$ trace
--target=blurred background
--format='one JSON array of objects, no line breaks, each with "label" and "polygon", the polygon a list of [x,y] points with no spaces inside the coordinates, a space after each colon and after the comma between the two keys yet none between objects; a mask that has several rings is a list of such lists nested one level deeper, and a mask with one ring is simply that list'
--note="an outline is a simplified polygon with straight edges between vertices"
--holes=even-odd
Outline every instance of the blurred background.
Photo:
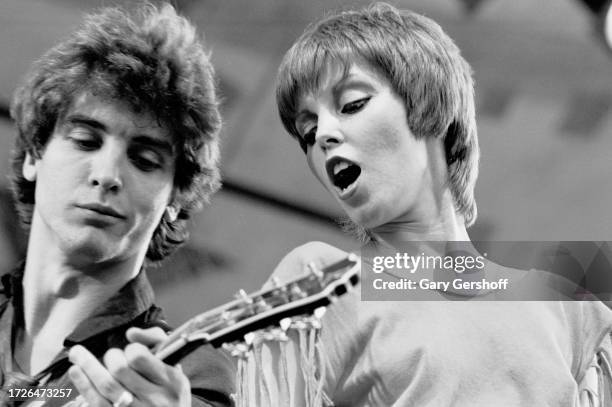
[{"label": "blurred background", "polygon": [[[474,69],[482,160],[476,195],[480,216],[469,232],[474,240],[612,240],[612,55],[603,33],[612,29],[604,17],[610,6],[609,0],[404,0],[390,3],[425,14],[439,22],[457,43]],[[173,324],[230,299],[238,289],[254,290],[260,286],[284,254],[297,245],[313,240],[322,240],[349,250],[359,245],[340,231],[333,220],[339,215],[338,207],[309,173],[299,146],[284,133],[277,115],[274,99],[275,73],[281,57],[307,24],[329,11],[368,4],[362,1],[236,0],[173,1],[205,35],[220,80],[224,120],[222,164],[225,186],[205,209],[193,218],[191,241],[161,267],[149,271],[159,300]],[[15,133],[7,109],[14,88],[33,60],[77,26],[83,14],[97,7],[119,3],[106,0],[1,0],[0,13],[0,272],[8,271],[23,254],[24,241],[10,197],[8,176],[9,158]]]}]

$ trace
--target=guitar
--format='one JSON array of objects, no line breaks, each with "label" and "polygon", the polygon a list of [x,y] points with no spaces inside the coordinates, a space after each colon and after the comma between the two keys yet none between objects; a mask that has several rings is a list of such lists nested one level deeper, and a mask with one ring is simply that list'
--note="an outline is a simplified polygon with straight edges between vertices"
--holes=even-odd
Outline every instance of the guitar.
[{"label": "guitar", "polygon": [[[355,254],[349,254],[347,257],[322,269],[309,265],[309,270],[288,281],[281,283],[274,280],[271,287],[249,294],[241,290],[238,294],[237,299],[192,318],[172,332],[165,341],[154,348],[153,353],[167,364],[176,364],[184,357],[202,345],[209,344],[215,347],[220,347],[224,345],[248,343],[248,335],[253,332],[280,325],[283,330],[289,326],[292,317],[320,314],[322,309],[346,293],[359,282],[360,260]],[[81,396],[70,402],[63,407],[79,405]]]},{"label": "guitar", "polygon": [[287,326],[287,318],[303,315],[311,315],[332,302],[359,282],[360,259],[354,254],[350,254],[345,258],[320,270],[309,264],[309,270],[291,280],[281,283],[274,281],[272,287],[249,294],[241,290],[235,300],[192,318],[171,333],[167,339],[154,349],[154,354],[168,364],[176,364],[182,358],[205,343],[217,347],[235,342],[242,342],[248,333],[280,324],[283,329]]}]

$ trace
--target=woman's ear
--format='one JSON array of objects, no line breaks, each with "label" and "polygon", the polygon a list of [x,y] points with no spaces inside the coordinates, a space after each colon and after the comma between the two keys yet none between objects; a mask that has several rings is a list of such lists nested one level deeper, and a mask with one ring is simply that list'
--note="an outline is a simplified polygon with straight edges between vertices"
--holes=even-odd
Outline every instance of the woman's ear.
[{"label": "woman's ear", "polygon": [[37,170],[37,161],[30,153],[26,153],[22,168],[22,173],[24,178],[29,181],[32,182],[36,180]]}]

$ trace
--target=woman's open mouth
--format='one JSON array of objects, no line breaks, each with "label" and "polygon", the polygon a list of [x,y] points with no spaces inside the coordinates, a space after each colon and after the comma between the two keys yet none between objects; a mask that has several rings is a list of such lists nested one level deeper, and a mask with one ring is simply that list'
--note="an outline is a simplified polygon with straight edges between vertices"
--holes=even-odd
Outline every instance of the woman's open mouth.
[{"label": "woman's open mouth", "polygon": [[330,158],[326,163],[326,168],[327,174],[333,185],[339,190],[341,197],[346,197],[349,192],[352,188],[361,174],[361,167],[357,164],[347,159],[338,156]]}]

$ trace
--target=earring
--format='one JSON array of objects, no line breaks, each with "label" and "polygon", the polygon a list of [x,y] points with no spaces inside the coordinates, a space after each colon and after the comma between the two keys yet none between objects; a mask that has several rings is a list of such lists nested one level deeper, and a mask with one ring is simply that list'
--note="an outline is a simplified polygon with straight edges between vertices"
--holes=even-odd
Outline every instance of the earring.
[{"label": "earring", "polygon": [[36,161],[30,153],[27,153],[22,166],[22,173],[24,178],[29,181],[33,183],[36,179],[37,171],[36,165]]},{"label": "earring", "polygon": [[166,207],[165,212],[165,216],[167,221],[171,223],[177,220],[178,216],[178,209],[171,205],[170,205]]}]

